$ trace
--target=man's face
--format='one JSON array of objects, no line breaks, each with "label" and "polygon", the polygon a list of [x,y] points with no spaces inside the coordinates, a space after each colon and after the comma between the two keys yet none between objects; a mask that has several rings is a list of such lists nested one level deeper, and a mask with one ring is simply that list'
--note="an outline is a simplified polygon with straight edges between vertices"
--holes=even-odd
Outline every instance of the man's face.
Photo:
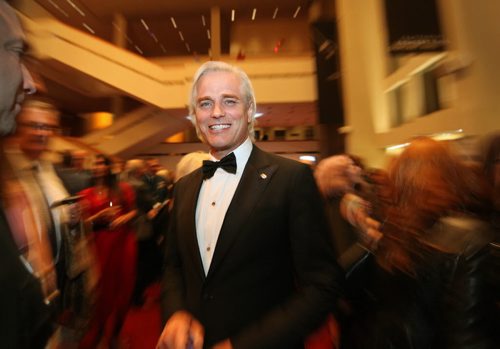
[{"label": "man's face", "polygon": [[146,162],[146,172],[151,175],[154,175],[161,167],[161,166],[158,159],[148,159]]},{"label": "man's face", "polygon": [[77,150],[75,150],[72,154],[72,167],[80,170],[84,169],[84,166],[87,155],[87,153],[83,151]]},{"label": "man's face", "polygon": [[21,56],[24,50],[24,36],[17,18],[13,10],[2,0],[0,0],[0,136],[10,133],[15,127],[15,117],[20,110],[20,104],[24,97],[24,90],[28,90],[32,93],[35,89],[33,81],[28,71],[21,62]]},{"label": "man's face", "polygon": [[200,78],[197,87],[197,96],[195,112],[196,121],[199,132],[205,142],[210,146],[212,155],[217,158],[221,158],[231,152],[244,142],[248,135],[248,125],[251,120],[251,107],[246,103],[241,90],[241,82],[239,76],[231,72],[222,72],[210,72]]},{"label": "man's face", "polygon": [[49,110],[39,109],[35,107],[25,107],[19,115],[17,133],[21,150],[30,158],[35,159],[39,157],[48,147],[48,143],[50,138],[59,127],[59,119],[58,115],[55,111]]}]

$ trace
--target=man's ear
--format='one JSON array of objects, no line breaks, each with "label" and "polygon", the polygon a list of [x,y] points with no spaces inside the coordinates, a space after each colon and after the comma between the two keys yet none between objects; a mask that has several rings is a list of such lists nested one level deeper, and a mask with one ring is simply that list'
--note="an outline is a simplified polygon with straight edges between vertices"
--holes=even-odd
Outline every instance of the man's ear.
[{"label": "man's ear", "polygon": [[254,112],[254,107],[253,103],[250,103],[247,110],[247,121],[249,124],[252,120]]}]

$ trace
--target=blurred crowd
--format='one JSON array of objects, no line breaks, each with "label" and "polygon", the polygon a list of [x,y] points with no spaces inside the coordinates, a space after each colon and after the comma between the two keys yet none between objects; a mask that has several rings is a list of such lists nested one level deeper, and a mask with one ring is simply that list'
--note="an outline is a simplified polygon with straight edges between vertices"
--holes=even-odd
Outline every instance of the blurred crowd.
[{"label": "blurred crowd", "polygon": [[[62,151],[55,162],[49,151],[49,142],[59,131],[59,111],[53,102],[34,91],[29,72],[15,58],[0,56],[2,67],[13,60],[18,73],[11,81],[7,79],[10,72],[0,68],[1,153],[0,187],[1,205],[0,276],[3,319],[0,323],[2,348],[126,348],[118,336],[128,310],[144,303],[145,290],[162,278],[165,253],[174,189],[178,180],[202,166],[203,162],[213,158],[208,153],[196,152],[185,155],[173,172],[163,168],[158,158],[119,159],[81,147]],[[500,329],[500,133],[491,133],[477,150],[478,161],[466,161],[460,157],[455,144],[422,137],[412,139],[402,153],[390,160],[387,168],[366,168],[363,160],[352,154],[339,154],[324,159],[311,169],[322,197],[335,257],[344,273],[342,296],[322,327],[305,342],[308,348],[386,349],[391,348],[498,348]],[[19,50],[23,48],[22,31],[12,11],[4,1],[0,1],[0,40],[10,43],[19,39]],[[261,173],[262,181],[268,174]]]}]

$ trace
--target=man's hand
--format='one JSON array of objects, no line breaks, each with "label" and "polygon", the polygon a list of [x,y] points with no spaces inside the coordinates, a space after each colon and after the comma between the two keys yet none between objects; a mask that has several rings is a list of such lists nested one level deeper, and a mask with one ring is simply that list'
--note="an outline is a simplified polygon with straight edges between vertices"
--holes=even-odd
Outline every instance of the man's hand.
[{"label": "man's hand", "polygon": [[165,326],[158,342],[156,349],[202,349],[204,336],[204,330],[202,325],[186,311],[178,311],[170,317]]},{"label": "man's hand", "polygon": [[78,203],[72,203],[74,204],[69,204],[67,210],[68,220],[68,224],[71,228],[72,227],[76,226],[80,221],[81,217],[81,205]]}]

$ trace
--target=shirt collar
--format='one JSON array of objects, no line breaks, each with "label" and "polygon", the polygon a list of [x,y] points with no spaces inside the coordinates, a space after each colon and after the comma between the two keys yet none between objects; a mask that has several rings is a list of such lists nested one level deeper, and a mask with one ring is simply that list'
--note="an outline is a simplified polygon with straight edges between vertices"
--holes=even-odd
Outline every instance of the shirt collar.
[{"label": "shirt collar", "polygon": [[[245,141],[232,152],[235,154],[237,166],[237,174],[238,174],[242,173],[250,156],[251,152],[253,148],[253,144],[249,137],[247,137]],[[219,160],[215,158],[210,154],[211,158],[211,160],[215,161],[219,161]]]}]

